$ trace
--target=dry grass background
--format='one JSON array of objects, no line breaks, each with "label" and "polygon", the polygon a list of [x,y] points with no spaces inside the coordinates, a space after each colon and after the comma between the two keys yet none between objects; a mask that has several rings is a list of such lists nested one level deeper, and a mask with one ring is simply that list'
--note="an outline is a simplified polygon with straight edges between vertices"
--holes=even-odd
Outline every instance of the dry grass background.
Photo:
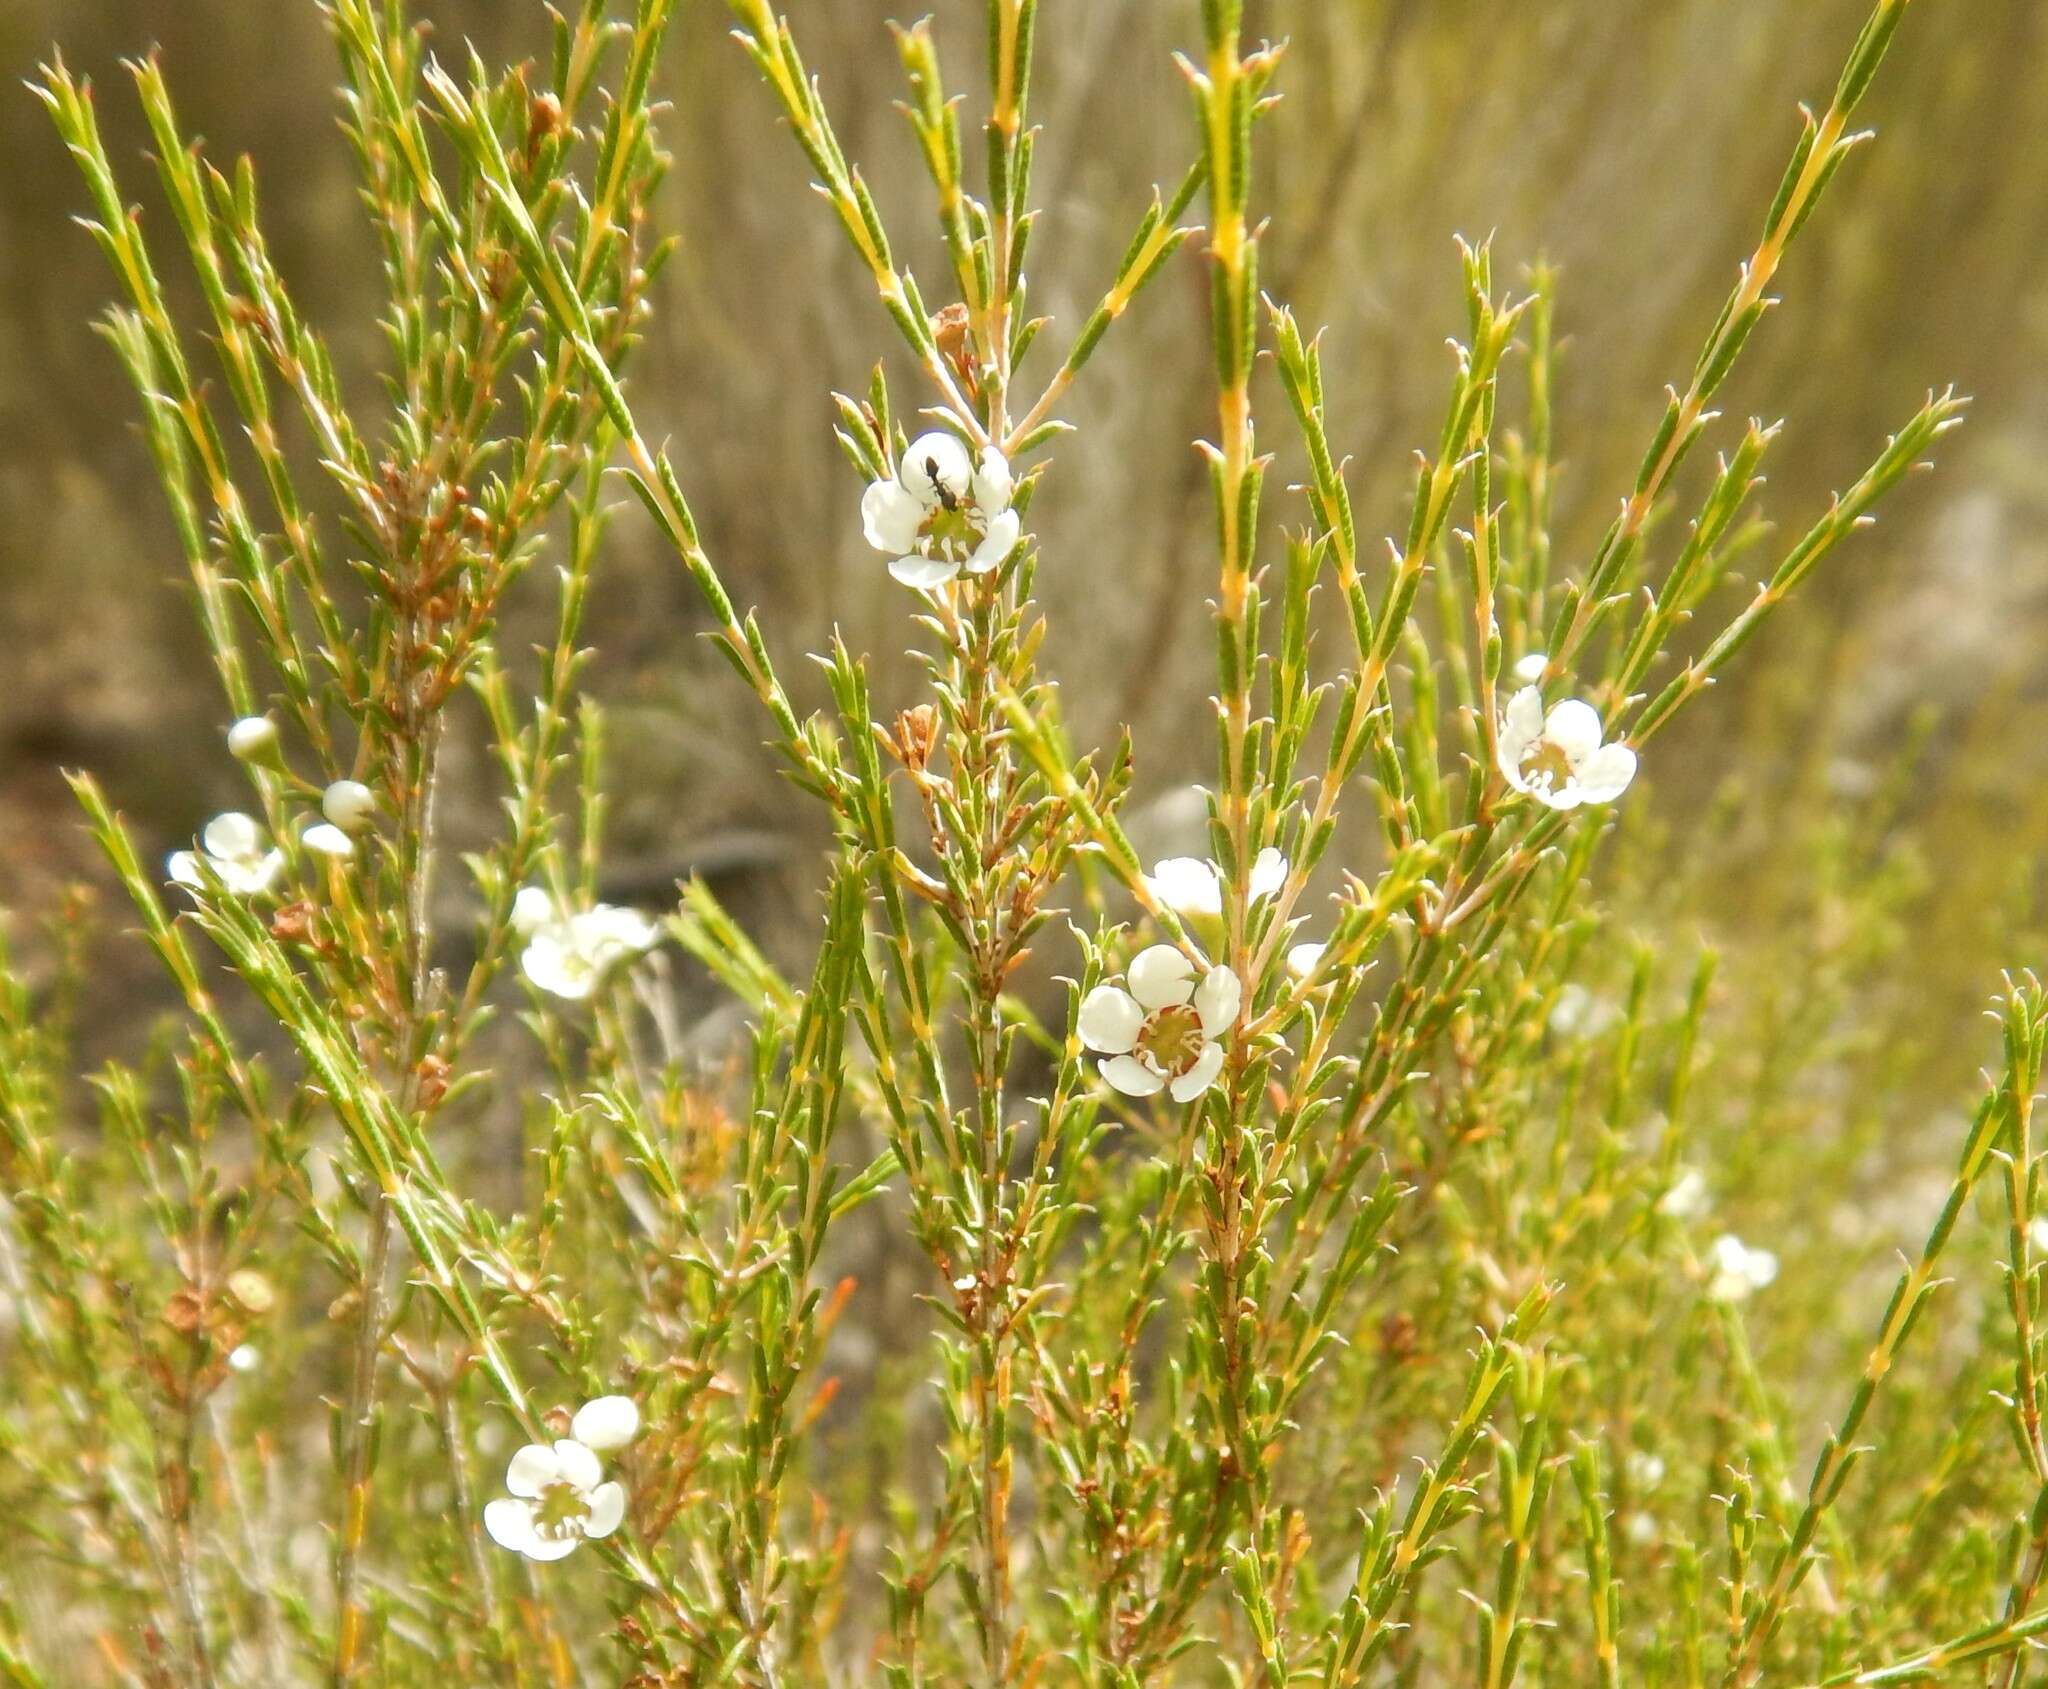
[{"label": "dry grass background", "polygon": [[[1978,400],[1965,436],[1748,663],[1722,707],[1660,746],[1649,770],[1659,822],[1690,827],[1723,790],[1760,850],[1796,788],[1858,778],[1840,759],[1883,764],[1922,705],[1937,712],[1908,807],[1935,825],[1941,872],[1917,909],[1927,991],[1964,1013],[1999,954],[1979,914],[2012,895],[2012,841],[2048,839],[2043,633],[2048,630],[2048,188],[2048,11],[2033,0],[1946,0],[1913,16],[1867,111],[1881,129],[1779,283],[1787,300],[1760,336],[1725,405],[1790,422],[1772,473],[1772,506],[1789,520],[1818,506],[1932,383],[1951,380]],[[1493,235],[1500,272],[1543,258],[1561,269],[1560,564],[1584,557],[1750,240],[1805,95],[1826,87],[1861,0],[1264,0],[1252,26],[1292,40],[1262,196],[1273,217],[1265,284],[1327,330],[1334,416],[1368,532],[1394,525],[1413,448],[1431,437],[1459,321],[1452,234]],[[92,765],[153,843],[169,847],[236,790],[169,531],[113,360],[89,329],[108,285],[91,243],[68,223],[79,188],[34,101],[0,91],[0,808],[0,905],[33,910],[65,879],[97,872],[56,769]],[[663,215],[682,242],[633,377],[642,415],[668,433],[724,575],[791,659],[839,627],[891,671],[903,604],[856,531],[857,489],[831,443],[828,390],[857,388],[890,335],[711,0],[685,8],[665,70],[674,161]],[[1176,843],[1173,789],[1206,770],[1206,494],[1190,447],[1210,404],[1198,344],[1205,282],[1192,248],[1107,343],[1067,412],[1084,430],[1038,507],[1051,660],[1083,743],[1131,725],[1163,846]],[[0,11],[0,69],[8,90],[53,43],[98,80],[117,159],[144,144],[117,60],[157,44],[188,121],[215,153],[256,156],[281,265],[359,391],[377,380],[376,267],[334,123],[332,56],[311,0],[10,0]],[[807,817],[759,753],[727,676],[702,647],[688,585],[634,514],[616,527],[593,611],[594,684],[612,708],[619,890],[650,891],[690,864],[714,867],[758,910],[811,881]],[[1098,293],[1151,184],[1179,179],[1192,137],[1170,51],[1192,37],[1192,8],[1162,0],[1053,0],[1041,31],[1038,309],[1072,326]],[[790,0],[828,101],[921,275],[940,274],[880,0]],[[425,8],[445,46],[516,56],[545,42],[538,0],[440,0]],[[980,12],[965,0],[937,0],[942,43],[967,87]],[[1715,907],[1731,927],[1772,918],[1752,875],[1730,866]]]}]

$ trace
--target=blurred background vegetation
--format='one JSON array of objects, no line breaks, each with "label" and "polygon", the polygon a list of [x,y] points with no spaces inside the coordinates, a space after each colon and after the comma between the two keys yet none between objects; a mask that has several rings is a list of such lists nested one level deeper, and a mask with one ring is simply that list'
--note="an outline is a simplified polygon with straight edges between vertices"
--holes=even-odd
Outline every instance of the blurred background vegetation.
[{"label": "blurred background vegetation", "polygon": [[[2042,962],[2048,750],[2048,9],[2035,0],[1947,0],[1913,9],[1863,115],[1882,136],[1852,162],[1776,283],[1783,298],[1724,394],[1724,410],[1785,419],[1765,505],[1797,532],[1938,384],[1975,395],[1971,422],[1749,652],[1718,698],[1652,747],[1603,893],[1619,939],[1587,951],[1588,982],[1619,996],[1638,967],[1660,995],[1682,994],[1700,942],[1722,953],[1709,1069],[1732,1157],[1717,1179],[1735,1220],[1867,1320],[1868,1264],[1923,1228],[1956,1145],[1954,1106],[1990,1045],[1977,1013],[1998,968]],[[1368,536],[1399,527],[1415,448],[1433,441],[1462,314],[1452,234],[1493,238],[1497,275],[1541,261],[1558,270],[1558,570],[1580,569],[1751,243],[1795,132],[1797,99],[1824,98],[1867,0],[1252,0],[1253,27],[1293,40],[1270,129],[1265,287],[1326,333],[1333,422]],[[68,222],[82,195],[40,108],[15,85],[53,45],[102,86],[101,118],[131,190],[152,189],[119,58],[159,46],[186,122],[217,159],[254,154],[278,262],[356,391],[373,395],[383,352],[377,263],[335,124],[333,57],[311,0],[3,0],[0,24],[0,904],[27,930],[65,884],[104,877],[58,769],[96,769],[147,843],[166,851],[241,793],[170,529],[116,364],[90,326],[111,285],[92,243]],[[666,434],[720,570],[742,604],[759,605],[784,672],[812,703],[823,693],[794,659],[840,629],[877,662],[890,705],[913,685],[903,597],[859,536],[858,483],[832,444],[830,390],[856,391],[895,342],[713,0],[684,7],[665,68],[673,156],[661,222],[680,239],[630,378],[643,424]],[[1034,509],[1051,667],[1082,745],[1132,729],[1140,755],[1142,843],[1161,854],[1198,845],[1200,809],[1184,795],[1210,768],[1209,495],[1189,441],[1212,425],[1202,260],[1192,246],[1105,343],[1065,412],[1079,427]],[[767,941],[814,925],[816,815],[776,774],[675,562],[633,511],[615,525],[592,609],[593,687],[610,711],[612,897],[651,900],[696,868]],[[1194,149],[1173,51],[1196,35],[1191,2],[1045,0],[1034,114],[1043,127],[1034,307],[1071,331],[1097,298],[1153,184],[1178,181]],[[943,274],[881,0],[788,0],[835,117],[921,278]],[[427,10],[449,55],[469,36],[490,57],[545,50],[539,0],[436,0]],[[93,1023],[112,1048],[162,1003],[142,948],[108,937]],[[923,1281],[915,1247],[880,1227],[859,1274],[900,1312]],[[936,0],[954,86],[972,88],[981,7]],[[451,825],[493,800],[480,753],[454,747]],[[1847,1202],[1794,1237],[1782,1223],[1819,1184]],[[1257,397],[1286,483],[1290,432],[1270,378]],[[1834,1351],[1769,1357],[1776,1377],[1830,1373]],[[542,627],[515,604],[508,648]],[[145,227],[168,238],[168,213],[145,196]]]}]

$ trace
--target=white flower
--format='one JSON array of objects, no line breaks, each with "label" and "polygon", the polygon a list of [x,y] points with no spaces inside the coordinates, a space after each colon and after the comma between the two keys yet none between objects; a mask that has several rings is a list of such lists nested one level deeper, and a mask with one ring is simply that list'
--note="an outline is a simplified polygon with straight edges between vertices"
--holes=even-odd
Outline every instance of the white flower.
[{"label": "white flower", "polygon": [[322,811],[327,821],[346,833],[358,832],[368,823],[375,811],[376,801],[370,789],[361,782],[345,779],[330,784],[322,795]]},{"label": "white flower", "polygon": [[228,1356],[228,1366],[238,1373],[247,1374],[257,1369],[261,1363],[261,1351],[254,1345],[246,1343],[237,1346]]},{"label": "white flower", "polygon": [[1511,669],[1512,677],[1525,685],[1533,685],[1540,682],[1548,666],[1548,655],[1541,651],[1532,651],[1523,656]]},{"label": "white flower", "polygon": [[1624,1525],[1625,1534],[1631,1543],[1640,1547],[1646,1547],[1658,1540],[1659,1528],[1656,1518],[1647,1510],[1636,1510],[1629,1515]]},{"label": "white flower", "polygon": [[570,1426],[571,1437],[590,1449],[605,1452],[626,1446],[637,1436],[640,1424],[639,1410],[632,1398],[621,1395],[609,1395],[591,1400],[576,1412]]},{"label": "white flower", "polygon": [[2031,1248],[2038,1252],[2048,1253],[2048,1217],[2037,1217],[2030,1222],[2028,1229],[2028,1238]]},{"label": "white flower", "polygon": [[1713,1243],[1710,1253],[1713,1270],[1706,1294],[1715,1301],[1738,1302],[1772,1283],[1778,1274],[1779,1263],[1775,1254],[1766,1250],[1751,1248],[1733,1234],[1724,1234]]},{"label": "white flower", "polygon": [[1285,965],[1290,975],[1298,980],[1308,978],[1320,964],[1327,947],[1323,942],[1303,942],[1291,946],[1286,953]]},{"label": "white flower", "polygon": [[222,813],[208,823],[201,836],[201,851],[174,851],[167,860],[167,870],[172,881],[193,889],[203,889],[206,883],[199,864],[201,857],[230,893],[255,896],[269,890],[285,867],[283,853],[267,846],[262,826],[243,812]]},{"label": "white flower", "polygon": [[[1220,915],[1222,908],[1222,875],[1214,861],[1191,857],[1173,857],[1158,861],[1144,882],[1156,900],[1179,915]],[[1254,860],[1247,886],[1252,902],[1277,894],[1285,883],[1289,867],[1286,857],[1274,847],[1265,847]]]},{"label": "white flower", "polygon": [[1637,1449],[1630,1452],[1626,1458],[1625,1469],[1630,1484],[1638,1490],[1651,1490],[1660,1485],[1666,1473],[1666,1464],[1662,1458],[1648,1450]]},{"label": "white flower", "polygon": [[1560,1038],[1597,1037],[1614,1023],[1620,1011],[1613,1002],[1597,996],[1582,983],[1566,982],[1560,989],[1547,1019],[1547,1027],[1552,1035]]},{"label": "white flower", "polygon": [[1101,1064],[1102,1077],[1119,1092],[1135,1097],[1150,1096],[1165,1088],[1176,1102],[1190,1102],[1212,1086],[1224,1063],[1223,1036],[1236,1024],[1242,1004],[1242,989],[1236,974],[1228,967],[1212,967],[1197,984],[1193,964],[1172,945],[1156,945],[1138,953],[1127,971],[1128,990],[1110,985],[1097,986],[1080,1005],[1077,1031],[1085,1046],[1110,1058]]},{"label": "white flower", "polygon": [[1590,704],[1574,699],[1559,702],[1545,716],[1540,689],[1529,685],[1511,696],[1498,727],[1497,758],[1501,773],[1511,787],[1559,811],[1614,801],[1630,783],[1638,766],[1635,752],[1621,743],[1603,744],[1601,716]]},{"label": "white flower", "polygon": [[1678,1176],[1658,1200],[1656,1206],[1658,1214],[1675,1219],[1691,1219],[1703,1214],[1711,1204],[1706,1179],[1698,1169],[1689,1167],[1681,1170]]},{"label": "white flower", "polygon": [[963,570],[977,575],[998,567],[1015,547],[1021,531],[1019,517],[1010,507],[1014,481],[1006,458],[993,446],[984,447],[977,461],[958,437],[945,431],[930,431],[910,443],[893,478],[872,482],[862,498],[863,534],[871,545],[891,558],[889,573],[908,586],[931,589],[951,580]]},{"label": "white flower", "polygon": [[267,716],[258,715],[242,718],[233,723],[227,733],[227,745],[231,755],[238,760],[247,762],[266,757],[276,746],[279,736],[276,724]]},{"label": "white flower", "polygon": [[516,896],[511,925],[527,942],[521,958],[522,971],[535,987],[567,1000],[587,1000],[609,969],[654,947],[660,937],[659,927],[636,911],[600,903],[585,911],[563,912],[543,888],[527,886]]},{"label": "white flower", "polygon": [[301,844],[307,849],[335,859],[347,859],[354,854],[354,845],[348,834],[336,825],[323,822],[307,827],[301,835]]},{"label": "white flower", "polygon": [[535,1560],[552,1561],[568,1555],[582,1540],[606,1537],[623,1521],[627,1494],[617,1481],[603,1481],[602,1463],[591,1447],[576,1439],[560,1439],[551,1446],[530,1443],[513,1454],[505,1480],[511,1497],[494,1500],[484,1508],[484,1527],[495,1542]]}]

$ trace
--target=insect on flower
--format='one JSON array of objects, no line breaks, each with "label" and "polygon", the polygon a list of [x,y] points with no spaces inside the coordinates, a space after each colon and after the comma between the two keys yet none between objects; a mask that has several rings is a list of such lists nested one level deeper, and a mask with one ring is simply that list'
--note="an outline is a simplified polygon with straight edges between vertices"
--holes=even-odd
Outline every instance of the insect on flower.
[{"label": "insect on flower", "polygon": [[994,446],[984,447],[978,459],[970,457],[967,446],[951,433],[931,430],[910,443],[899,464],[896,477],[871,483],[862,499],[863,533],[873,548],[890,556],[889,573],[904,584],[921,589],[936,588],[963,572],[980,575],[999,566],[1018,543],[1020,520],[1010,506],[1014,483],[1007,460]]}]

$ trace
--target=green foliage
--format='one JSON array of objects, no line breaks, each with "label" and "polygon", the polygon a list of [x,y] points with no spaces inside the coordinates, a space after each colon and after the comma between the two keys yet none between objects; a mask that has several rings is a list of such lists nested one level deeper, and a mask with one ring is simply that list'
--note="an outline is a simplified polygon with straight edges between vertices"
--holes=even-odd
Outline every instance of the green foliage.
[{"label": "green foliage", "polygon": [[[1879,0],[1821,117],[1806,120],[1756,246],[1592,555],[1563,567],[1551,539],[1555,278],[1502,290],[1488,246],[1460,246],[1465,319],[1441,426],[1384,563],[1364,554],[1319,341],[1260,282],[1260,159],[1284,64],[1223,0],[1201,6],[1186,173],[1150,206],[1064,355],[1036,357],[1031,297],[1034,0],[988,0],[985,164],[975,178],[931,22],[894,35],[953,298],[928,305],[785,22],[761,0],[731,0],[737,37],[800,146],[929,403],[904,407],[886,362],[835,414],[871,538],[908,498],[917,537],[887,542],[923,670],[914,699],[889,699],[845,639],[818,655],[827,702],[806,714],[773,628],[737,604],[627,372],[657,268],[658,69],[673,0],[564,7],[546,65],[445,67],[399,0],[334,0],[345,122],[387,286],[382,402],[347,394],[265,246],[252,166],[216,169],[184,137],[155,62],[130,67],[203,316],[184,324],[107,158],[90,91],[55,60],[37,87],[85,179],[95,237],[124,293],[105,329],[138,394],[228,709],[283,728],[241,755],[259,816],[156,876],[90,775],[74,788],[182,1008],[145,1053],[80,1080],[73,1051],[86,914],[64,911],[59,984],[38,994],[0,962],[0,1263],[12,1311],[0,1485],[30,1547],[0,1600],[0,1674],[35,1683],[953,1684],[1890,1683],[1979,1662],[2017,1683],[2048,1564],[2035,1102],[2048,1002],[2030,976],[2002,984],[1999,1049],[1926,1232],[1860,1350],[1840,1350],[1843,1236],[1872,1251],[1857,1171],[1889,1120],[1873,982],[1897,967],[1913,863],[1856,856],[1886,825],[1885,794],[1776,828],[1757,871],[1790,884],[1783,954],[1632,942],[1740,845],[1725,819],[1678,846],[1624,825],[1607,909],[1589,891],[1638,750],[1696,699],[1961,415],[1933,396],[1703,641],[1688,633],[1771,534],[1752,507],[1775,428],[1751,422],[1709,474],[1686,474],[1787,254],[1859,137],[1847,129],[1906,8]],[[1198,241],[1208,269],[1215,537],[1212,864],[1144,864],[1127,827],[1143,746],[1076,747],[1044,649],[1030,511],[1061,496],[1062,403],[1145,286]],[[603,903],[604,718],[577,697],[614,459],[694,585],[746,716],[830,828],[808,959],[790,967],[694,879],[648,925]],[[638,1436],[601,1446],[624,1516],[601,1530],[595,1485],[550,1480],[532,1518],[591,1540],[572,1562],[510,1554],[482,1526],[513,1444],[567,1438],[578,1401],[633,1399]],[[457,841],[436,808],[454,720],[482,724],[503,800],[489,837]],[[922,1329],[880,1330],[863,1303],[863,1239],[914,1243]],[[1268,352],[1305,473],[1278,526],[1254,422]],[[667,938],[741,1017],[686,1031]],[[553,586],[553,638],[529,655],[500,638],[506,605]],[[887,1343],[870,1389],[841,1391],[848,1352]],[[524,1088],[497,1067],[514,1037],[547,1077]]]}]

